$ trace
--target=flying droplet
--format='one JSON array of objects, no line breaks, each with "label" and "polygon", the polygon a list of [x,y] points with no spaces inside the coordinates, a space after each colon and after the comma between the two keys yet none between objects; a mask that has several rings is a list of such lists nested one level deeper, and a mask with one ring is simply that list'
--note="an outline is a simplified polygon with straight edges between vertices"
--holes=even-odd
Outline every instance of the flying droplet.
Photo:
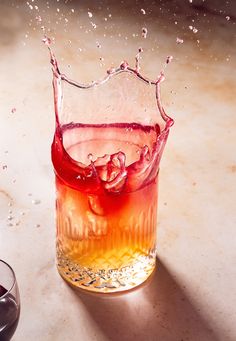
[{"label": "flying droplet", "polygon": [[196,34],[198,31],[198,29],[194,27],[193,29],[193,33]]},{"label": "flying droplet", "polygon": [[94,15],[90,12],[88,12],[89,19],[90,18],[94,17],[92,16]]},{"label": "flying droplet", "polygon": [[42,40],[43,43],[48,46],[51,44],[51,39],[50,38],[45,36]]},{"label": "flying droplet", "polygon": [[14,106],[11,110],[11,113],[15,113],[16,112],[16,108]]},{"label": "flying droplet", "polygon": [[97,28],[97,25],[95,23],[91,22],[92,27],[95,29]]},{"label": "flying droplet", "polygon": [[36,16],[35,18],[38,23],[42,22],[42,20],[41,16]]},{"label": "flying droplet", "polygon": [[141,12],[144,16],[146,13],[146,12],[142,7]]},{"label": "flying droplet", "polygon": [[7,165],[6,164],[2,166],[3,171],[4,170],[7,169]]},{"label": "flying droplet", "polygon": [[128,65],[127,61],[123,61],[120,65],[120,67],[122,70],[126,70],[128,68],[129,64]]},{"label": "flying droplet", "polygon": [[116,70],[114,67],[111,67],[111,68],[107,70],[107,74],[109,74],[109,75],[114,73]]},{"label": "flying droplet", "polygon": [[97,48],[101,48],[101,45],[97,40],[96,44]]},{"label": "flying droplet", "polygon": [[229,21],[230,20],[230,16],[226,16],[226,20]]},{"label": "flying droplet", "polygon": [[167,56],[166,63],[167,64],[168,64],[173,60],[173,56]]},{"label": "flying droplet", "polygon": [[142,30],[142,37],[146,39],[147,37],[147,35],[148,31],[146,27],[143,27]]},{"label": "flying droplet", "polygon": [[176,42],[177,44],[181,44],[185,41],[184,40],[178,37],[176,38]]}]

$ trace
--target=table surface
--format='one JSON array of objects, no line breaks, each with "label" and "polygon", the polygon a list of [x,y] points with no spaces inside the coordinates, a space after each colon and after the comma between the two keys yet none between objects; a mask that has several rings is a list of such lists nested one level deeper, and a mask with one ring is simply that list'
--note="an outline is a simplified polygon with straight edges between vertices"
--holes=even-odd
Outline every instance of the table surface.
[{"label": "table surface", "polygon": [[[212,1],[206,2],[194,1],[144,3],[140,4],[109,2],[86,2],[50,3],[49,8],[41,2],[17,2],[1,1],[0,10],[0,55],[0,243],[0,257],[10,263],[15,270],[19,284],[22,308],[20,322],[13,340],[81,340],[85,341],[128,340],[166,341],[173,340],[236,340],[236,294],[235,290],[236,272],[235,226],[236,222],[236,159],[235,148],[236,110],[235,5],[232,0],[228,2]],[[158,267],[152,279],[144,286],[134,291],[114,297],[108,296],[103,297],[75,292],[65,284],[55,269],[55,243],[54,178],[50,158],[50,146],[54,130],[54,121],[51,82],[51,73],[47,51],[41,42],[43,25],[52,30],[48,33],[55,39],[54,47],[64,70],[83,81],[100,77],[112,63],[117,66],[121,60],[126,59],[132,63],[138,47],[144,47],[142,62],[144,74],[157,76],[165,57],[172,54],[174,58],[166,71],[166,79],[162,87],[162,100],[167,111],[176,121],[171,131],[161,164],[159,196],[158,231]],[[142,37],[142,27],[148,27],[147,38]],[[176,37],[183,39],[183,43],[176,44]],[[93,17],[89,18],[88,11],[92,11]]]}]

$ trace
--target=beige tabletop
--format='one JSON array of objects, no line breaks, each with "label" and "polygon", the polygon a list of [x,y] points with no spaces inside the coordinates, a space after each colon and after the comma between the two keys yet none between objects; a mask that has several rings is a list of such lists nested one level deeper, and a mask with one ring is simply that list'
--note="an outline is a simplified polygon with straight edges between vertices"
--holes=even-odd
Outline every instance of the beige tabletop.
[{"label": "beige tabletop", "polygon": [[[235,151],[236,135],[236,2],[230,1],[63,1],[2,1],[0,3],[0,213],[0,257],[10,263],[15,270],[20,288],[22,309],[18,328],[12,341],[34,340],[41,341],[75,341],[129,341],[134,340],[157,341],[219,341],[236,340],[236,155]],[[166,79],[162,87],[162,102],[167,111],[175,120],[161,163],[158,224],[158,268],[152,279],[144,286],[132,292],[113,297],[107,296],[103,297],[74,292],[65,284],[56,271],[55,262],[55,219],[54,176],[50,159],[50,146],[54,130],[54,120],[51,75],[48,52],[41,40],[45,31],[51,38],[62,70],[80,81],[90,81],[101,77],[109,67],[118,65],[125,58],[131,65],[139,47],[144,49],[141,62],[142,72],[153,79],[158,75],[167,56],[172,55],[173,60],[165,71]],[[148,30],[145,38],[142,33],[144,27]]]}]

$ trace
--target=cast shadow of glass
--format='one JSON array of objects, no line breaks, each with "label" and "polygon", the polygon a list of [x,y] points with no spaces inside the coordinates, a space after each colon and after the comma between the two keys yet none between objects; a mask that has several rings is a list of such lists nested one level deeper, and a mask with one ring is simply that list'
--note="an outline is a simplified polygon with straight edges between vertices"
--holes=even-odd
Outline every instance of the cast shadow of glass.
[{"label": "cast shadow of glass", "polygon": [[200,341],[218,341],[219,337],[215,334],[206,318],[187,296],[183,287],[178,284],[174,277],[162,261],[158,258],[157,262],[158,266],[154,274],[144,285],[139,287],[135,290],[117,295],[101,295],[91,294],[78,290],[73,290],[76,297],[84,306],[90,316],[101,330],[108,340],[117,341],[129,341],[133,340],[140,341],[144,340],[147,341]]}]

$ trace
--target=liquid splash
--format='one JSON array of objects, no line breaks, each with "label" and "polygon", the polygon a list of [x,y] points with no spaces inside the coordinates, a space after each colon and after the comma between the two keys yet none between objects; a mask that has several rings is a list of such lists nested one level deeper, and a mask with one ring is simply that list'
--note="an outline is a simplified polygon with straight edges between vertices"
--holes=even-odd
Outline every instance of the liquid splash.
[{"label": "liquid splash", "polygon": [[[169,128],[173,125],[174,121],[166,113],[161,103],[160,94],[160,85],[164,78],[164,73],[162,70],[155,81],[143,76],[140,72],[140,54],[144,51],[140,47],[135,58],[135,68],[131,67],[127,61],[123,61],[119,66],[108,70],[104,78],[88,83],[80,83],[70,79],[64,74],[60,72],[57,61],[51,47],[51,39],[45,36],[42,41],[48,48],[50,55],[53,74],[54,100],[55,107],[56,129],[54,139],[52,146],[52,159],[57,175],[68,183],[74,188],[91,193],[102,193],[103,191],[113,193],[130,192],[135,191],[154,179],[158,171],[160,161],[169,132]],[[60,120],[60,115],[62,108],[62,101],[63,97],[62,84],[64,82],[80,89],[90,89],[103,84],[109,81],[112,77],[125,72],[134,76],[139,80],[155,88],[157,107],[161,116],[165,123],[163,130],[161,130],[158,124],[151,126],[134,123],[88,124],[75,123],[73,122],[61,125]],[[93,136],[102,132],[104,136],[114,130],[121,141],[127,129],[135,134],[143,137],[144,144],[135,154],[136,159],[132,158],[132,162],[128,162],[127,155],[122,145],[119,151],[114,153],[109,151],[99,155],[100,150],[91,145],[91,149],[95,148],[96,152],[88,151],[87,158],[88,164],[81,161],[76,151],[67,149],[63,142],[64,136],[69,132],[73,132],[79,139],[84,133],[87,137],[92,131]],[[168,56],[166,61],[165,68],[174,57]]]}]

